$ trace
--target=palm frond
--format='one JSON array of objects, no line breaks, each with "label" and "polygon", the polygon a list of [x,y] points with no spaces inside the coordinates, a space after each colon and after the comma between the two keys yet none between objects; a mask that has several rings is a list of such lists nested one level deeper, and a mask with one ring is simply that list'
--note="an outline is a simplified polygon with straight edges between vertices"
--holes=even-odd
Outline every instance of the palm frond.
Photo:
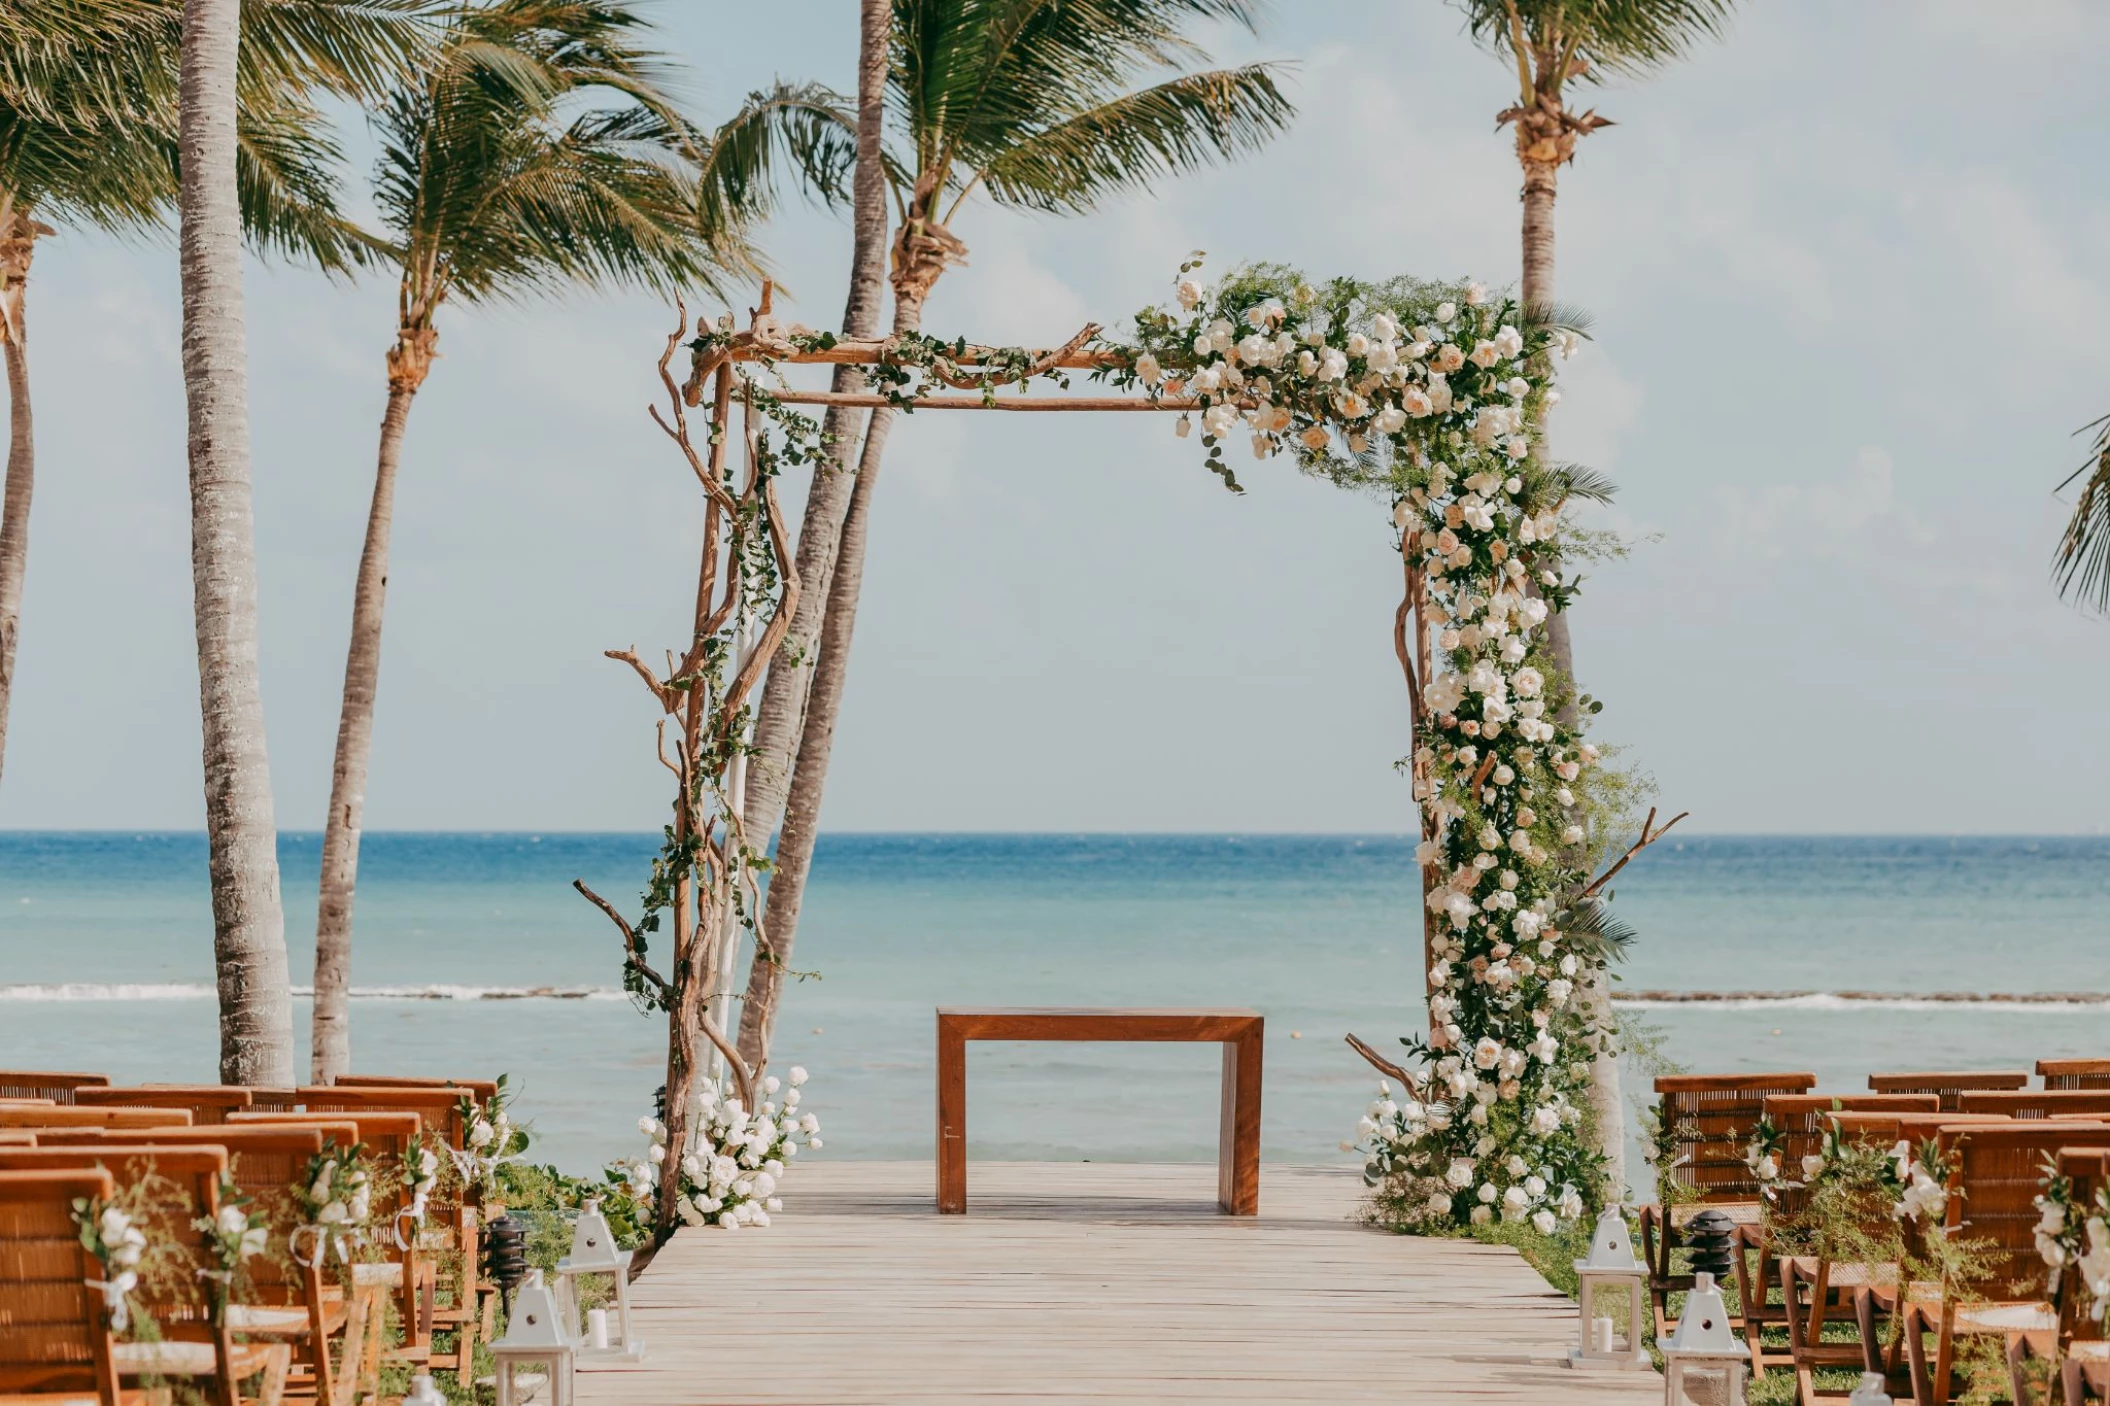
[{"label": "palm frond", "polygon": [[247,237],[260,251],[308,261],[330,274],[344,273],[376,261],[382,253],[375,240],[342,215],[338,206],[336,171],[342,157],[319,114],[305,104],[285,103],[269,110],[245,109],[238,114],[237,196]]},{"label": "palm frond", "polygon": [[1556,300],[1551,302],[1536,302],[1523,306],[1521,315],[1527,326],[1535,329],[1554,332],[1568,332],[1587,339],[1591,337],[1594,326],[1594,316],[1579,305]]},{"label": "palm frond", "polygon": [[[1593,82],[1611,74],[1634,75],[1664,66],[1687,53],[1699,43],[1722,35],[1734,10],[1734,0],[1512,0],[1528,42],[1556,53],[1572,53],[1587,65],[1576,77]],[[1458,0],[1470,34],[1483,48],[1513,58],[1509,0]]]},{"label": "palm frond", "polygon": [[2077,599],[2099,611],[2110,612],[2110,414],[2083,427],[2078,433],[2097,432],[2086,461],[2058,486],[2062,489],[2085,476],[2075,508],[2065,529],[2052,566],[2061,597]]},{"label": "palm frond", "polygon": [[1570,462],[1561,462],[1550,466],[1548,472],[1555,500],[1574,499],[1605,505],[1611,504],[1617,493],[1617,485],[1605,475],[1584,465]]},{"label": "palm frond", "polygon": [[807,193],[834,207],[848,198],[848,179],[856,158],[856,114],[840,95],[821,85],[780,83],[769,90],[751,94],[740,112],[710,135],[698,172],[698,216],[706,238],[713,241],[769,216],[773,209],[780,164],[787,161]]},{"label": "palm frond", "polygon": [[1157,180],[1253,152],[1286,127],[1295,110],[1278,87],[1279,64],[1254,65],[1187,75],[1102,103],[1027,136],[995,155],[980,171],[981,180],[997,203],[1049,212],[1084,213],[1113,193],[1150,188]]},{"label": "palm frond", "polygon": [[1611,912],[1608,905],[1593,898],[1574,903],[1560,915],[1560,924],[1576,954],[1587,960],[1608,963],[1623,959],[1638,935],[1637,930]]}]

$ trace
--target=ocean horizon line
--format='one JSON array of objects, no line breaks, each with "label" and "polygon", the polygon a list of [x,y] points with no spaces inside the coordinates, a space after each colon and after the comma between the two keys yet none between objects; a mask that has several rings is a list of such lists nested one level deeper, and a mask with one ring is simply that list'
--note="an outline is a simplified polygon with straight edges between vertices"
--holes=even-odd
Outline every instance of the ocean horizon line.
[{"label": "ocean horizon line", "polygon": [[[822,830],[820,839],[975,838],[1043,839],[1106,838],[1223,839],[1342,839],[1409,840],[1417,838],[1412,831],[1356,830],[1319,830],[1117,829],[906,829],[844,829]],[[2087,832],[1824,830],[1793,831],[1685,829],[1676,843],[1694,839],[1779,840],[2110,840],[2110,826]],[[652,838],[658,831],[649,829],[519,827],[447,827],[365,828],[361,838],[445,837],[453,839]],[[63,827],[0,826],[0,838],[66,837],[205,838],[206,830],[143,826]],[[279,838],[320,838],[324,831],[310,828],[280,828]]]},{"label": "ocean horizon line", "polygon": [[[2016,992],[1809,990],[1761,991],[1645,990],[1613,995],[1614,1005],[1634,1009],[1790,1009],[1843,1012],[1874,1007],[1897,1010],[1936,1010],[1965,1006],[1984,1010],[2110,1009],[2110,992]],[[517,986],[434,983],[352,987],[349,999],[360,1001],[605,1001],[629,999],[620,987],[539,985]],[[209,1000],[217,994],[211,984],[174,982],[56,983],[0,984],[0,1002],[97,1002],[120,1003]],[[312,986],[291,987],[294,998],[312,998]]]}]

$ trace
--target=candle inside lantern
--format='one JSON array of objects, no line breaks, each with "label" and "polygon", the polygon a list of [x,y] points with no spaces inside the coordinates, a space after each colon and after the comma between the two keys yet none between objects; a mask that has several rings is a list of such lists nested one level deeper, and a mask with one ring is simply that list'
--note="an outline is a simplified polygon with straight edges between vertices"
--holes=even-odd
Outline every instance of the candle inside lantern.
[{"label": "candle inside lantern", "polygon": [[1614,1333],[1613,1319],[1601,1316],[1593,1319],[1592,1325],[1593,1333],[1593,1350],[1600,1353],[1609,1354],[1613,1351]]},{"label": "candle inside lantern", "polygon": [[606,1350],[610,1347],[608,1328],[608,1314],[604,1308],[592,1308],[587,1313],[590,1344],[596,1350]]}]

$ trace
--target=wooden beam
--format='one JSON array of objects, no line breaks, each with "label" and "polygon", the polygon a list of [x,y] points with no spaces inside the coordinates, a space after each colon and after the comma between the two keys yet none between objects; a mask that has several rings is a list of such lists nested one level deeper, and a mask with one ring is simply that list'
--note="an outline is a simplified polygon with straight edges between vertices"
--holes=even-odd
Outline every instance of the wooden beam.
[{"label": "wooden beam", "polygon": [[[1034,401],[1018,395],[986,400],[978,395],[939,395],[914,398],[913,409],[990,410],[1025,412],[1081,411],[1191,411],[1203,408],[1195,399],[1134,400],[1118,397],[1060,397]],[[885,396],[866,393],[841,393],[817,391],[778,390],[770,393],[781,403],[790,404],[879,408],[895,404]]]}]

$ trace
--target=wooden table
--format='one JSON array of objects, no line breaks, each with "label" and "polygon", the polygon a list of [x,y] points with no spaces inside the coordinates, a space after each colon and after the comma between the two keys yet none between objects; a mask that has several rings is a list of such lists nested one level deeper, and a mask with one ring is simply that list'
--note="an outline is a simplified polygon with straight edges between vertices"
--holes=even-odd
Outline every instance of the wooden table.
[{"label": "wooden table", "polygon": [[989,1008],[940,1008],[937,1012],[937,1209],[943,1214],[964,1214],[966,1207],[966,1046],[967,1040],[1221,1043],[1223,1047],[1218,1200],[1226,1215],[1258,1215],[1263,1038],[1263,1016],[1248,1009]]}]

